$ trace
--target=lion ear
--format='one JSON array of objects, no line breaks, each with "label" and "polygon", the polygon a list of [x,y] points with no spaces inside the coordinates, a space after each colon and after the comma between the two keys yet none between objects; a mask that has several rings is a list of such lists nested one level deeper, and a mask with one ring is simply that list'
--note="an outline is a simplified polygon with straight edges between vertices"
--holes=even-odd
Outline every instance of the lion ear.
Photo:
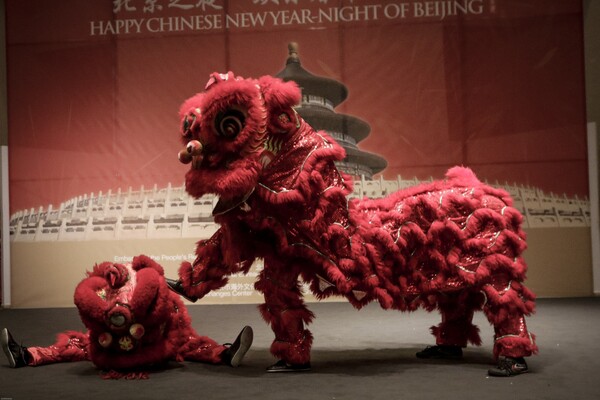
[{"label": "lion ear", "polygon": [[301,90],[295,82],[291,81],[285,82],[278,78],[270,76],[263,76],[258,80],[266,105],[271,112],[275,112],[291,108],[300,104],[301,98]]}]

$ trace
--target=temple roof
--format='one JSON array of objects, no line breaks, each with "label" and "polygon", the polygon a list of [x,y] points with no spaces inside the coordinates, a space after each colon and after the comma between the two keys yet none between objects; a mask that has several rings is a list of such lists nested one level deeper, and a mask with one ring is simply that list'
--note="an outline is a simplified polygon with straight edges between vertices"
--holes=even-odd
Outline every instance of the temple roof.
[{"label": "temple roof", "polygon": [[370,132],[370,127],[368,123],[354,116],[325,111],[324,110],[307,107],[302,107],[297,110],[301,117],[310,124],[313,128],[330,132],[334,132],[343,133],[353,137],[357,143],[366,138]]},{"label": "temple roof", "polygon": [[346,99],[348,95],[348,91],[345,85],[333,79],[317,76],[309,72],[302,67],[298,53],[298,47],[296,43],[290,43],[288,46],[289,55],[286,62],[286,67],[274,76],[286,81],[295,81],[301,88],[303,93],[307,93],[325,98],[332,102],[334,107],[338,105]]},{"label": "temple roof", "polygon": [[[317,76],[302,68],[298,53],[298,47],[296,43],[290,43],[288,47],[289,55],[286,62],[286,67],[275,76],[286,81],[294,81],[299,85],[303,96],[302,105],[296,109],[301,117],[314,128],[318,130],[350,136],[358,143],[369,135],[370,127],[368,123],[354,116],[336,113],[333,109],[347,98],[348,90],[345,85],[333,79]],[[379,155],[361,150],[353,146],[343,145],[346,152],[346,162],[366,167],[374,173],[378,173],[387,167],[387,161]]]},{"label": "temple roof", "polygon": [[345,147],[346,155],[346,159],[350,162],[354,162],[358,164],[366,165],[372,170],[374,174],[379,172],[386,168],[388,164],[386,160],[379,155],[350,147]]}]

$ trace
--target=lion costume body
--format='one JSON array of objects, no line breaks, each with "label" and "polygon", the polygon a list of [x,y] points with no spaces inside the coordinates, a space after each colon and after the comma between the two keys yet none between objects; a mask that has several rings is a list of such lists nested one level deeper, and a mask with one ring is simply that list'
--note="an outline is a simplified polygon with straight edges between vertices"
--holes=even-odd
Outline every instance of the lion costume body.
[{"label": "lion costume body", "polygon": [[345,150],[324,132],[316,132],[293,110],[302,97],[296,84],[267,76],[259,79],[243,79],[229,74],[212,74],[205,90],[185,101],[180,111],[184,148],[179,155],[180,162],[192,164],[186,175],[186,190],[195,198],[211,192],[220,197],[213,214],[220,228],[212,237],[198,243],[194,263],[184,262],[180,267],[178,289],[190,298],[199,298],[225,285],[229,275],[240,272],[246,273],[255,259],[264,259],[264,266],[254,286],[265,298],[259,310],[276,335],[270,349],[273,355],[291,365],[302,365],[309,362],[312,336],[306,326],[315,318],[303,301],[299,280],[309,283],[311,291],[320,299],[334,295],[345,296],[357,309],[376,299],[383,308],[410,312],[420,307],[441,312],[442,322],[431,329],[438,344],[460,346],[481,343],[477,327],[471,323],[474,310],[482,310],[495,329],[494,356],[526,357],[537,351],[533,336],[528,332],[524,317],[534,311],[534,295],[522,284],[527,268],[521,256],[526,246],[525,235],[520,226],[523,219],[506,192],[481,183],[469,169],[456,167],[449,170],[444,180],[400,191],[382,199],[347,200],[352,188],[352,178],[339,172],[334,163],[344,158]]}]

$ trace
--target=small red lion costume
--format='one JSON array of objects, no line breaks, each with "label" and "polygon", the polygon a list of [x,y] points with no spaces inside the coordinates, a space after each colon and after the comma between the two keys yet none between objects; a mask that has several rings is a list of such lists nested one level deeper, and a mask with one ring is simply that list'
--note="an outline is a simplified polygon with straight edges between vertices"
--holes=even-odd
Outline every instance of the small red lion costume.
[{"label": "small red lion costume", "polygon": [[527,269],[521,255],[526,247],[525,235],[520,226],[523,219],[506,192],[481,183],[469,169],[456,167],[449,170],[444,180],[400,191],[382,199],[347,200],[352,188],[352,178],[339,172],[334,163],[345,158],[344,149],[324,132],[316,132],[292,108],[300,103],[301,93],[296,84],[268,76],[257,79],[243,79],[229,74],[212,74],[204,92],[191,97],[181,107],[183,149],[179,155],[180,161],[192,164],[185,177],[186,189],[195,198],[211,192],[221,197],[213,213],[220,228],[211,238],[198,243],[194,263],[184,262],[179,269],[180,280],[172,287],[189,298],[198,298],[225,285],[229,275],[240,272],[246,273],[256,258],[262,258],[265,265],[254,286],[266,299],[259,311],[276,335],[270,352],[288,365],[306,365],[310,359],[312,334],[305,326],[315,318],[303,301],[299,278],[310,284],[311,291],[320,299],[335,295],[345,296],[357,309],[376,299],[384,309],[411,311],[421,307],[442,312],[442,322],[431,329],[439,345],[466,346],[467,342],[477,345],[481,343],[477,327],[471,323],[474,310],[483,310],[495,330],[494,356],[526,357],[537,351],[533,336],[528,332],[524,317],[534,311],[534,295],[522,284]]},{"label": "small red lion costume", "polygon": [[134,257],[132,264],[116,264],[104,262],[95,266],[85,279],[80,282],[75,291],[74,300],[84,324],[88,329],[87,333],[70,331],[59,334],[54,345],[47,347],[27,347],[28,365],[34,366],[58,362],[90,360],[98,367],[105,371],[104,378],[146,378],[148,368],[161,366],[170,360],[203,362],[216,364],[232,361],[222,358],[228,348],[207,337],[198,335],[192,327],[189,315],[179,296],[172,292],[166,284],[162,267],[146,256]]}]

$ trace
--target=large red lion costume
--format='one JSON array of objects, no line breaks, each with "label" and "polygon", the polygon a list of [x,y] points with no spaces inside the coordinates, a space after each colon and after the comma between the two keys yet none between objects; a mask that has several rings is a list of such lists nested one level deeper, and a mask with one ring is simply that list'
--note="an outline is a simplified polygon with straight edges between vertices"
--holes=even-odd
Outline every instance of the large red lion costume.
[{"label": "large red lion costume", "polygon": [[521,255],[526,246],[525,235],[520,226],[522,218],[506,192],[481,183],[469,169],[456,167],[449,170],[444,180],[400,191],[382,199],[347,200],[352,188],[352,178],[339,172],[334,163],[344,158],[345,150],[324,132],[316,132],[293,110],[302,97],[298,85],[268,76],[257,79],[243,79],[229,74],[212,74],[205,90],[185,101],[181,108],[183,150],[179,154],[180,161],[192,164],[186,175],[186,189],[194,198],[212,192],[221,198],[212,213],[220,228],[211,238],[198,243],[194,263],[184,262],[179,269],[179,281],[170,283],[173,289],[191,299],[198,298],[225,285],[230,274],[247,272],[255,258],[264,259],[264,266],[254,286],[266,299],[259,310],[276,335],[270,350],[280,361],[268,370],[277,371],[309,369],[312,334],[306,327],[315,317],[303,302],[299,279],[308,283],[318,299],[341,294],[357,309],[376,299],[383,308],[411,311],[421,307],[442,312],[442,322],[431,329],[439,345],[420,356],[444,356],[444,346],[464,347],[468,343],[481,344],[478,328],[471,323],[474,310],[483,310],[495,330],[494,355],[518,359],[538,351],[533,336],[527,330],[524,317],[534,310],[534,295],[522,285],[527,269]]},{"label": "large red lion costume", "polygon": [[209,338],[198,334],[193,328],[186,308],[179,297],[169,289],[164,277],[163,268],[147,256],[137,256],[129,265],[106,262],[96,265],[78,285],[75,291],[74,300],[87,332],[69,331],[58,334],[56,343],[48,347],[19,347],[6,328],[2,332],[0,341],[12,367],[35,366],[59,362],[89,360],[102,370],[104,378],[146,378],[149,369],[163,366],[169,361],[194,361],[237,366],[252,342],[252,329],[246,326],[231,346],[221,345]]}]

